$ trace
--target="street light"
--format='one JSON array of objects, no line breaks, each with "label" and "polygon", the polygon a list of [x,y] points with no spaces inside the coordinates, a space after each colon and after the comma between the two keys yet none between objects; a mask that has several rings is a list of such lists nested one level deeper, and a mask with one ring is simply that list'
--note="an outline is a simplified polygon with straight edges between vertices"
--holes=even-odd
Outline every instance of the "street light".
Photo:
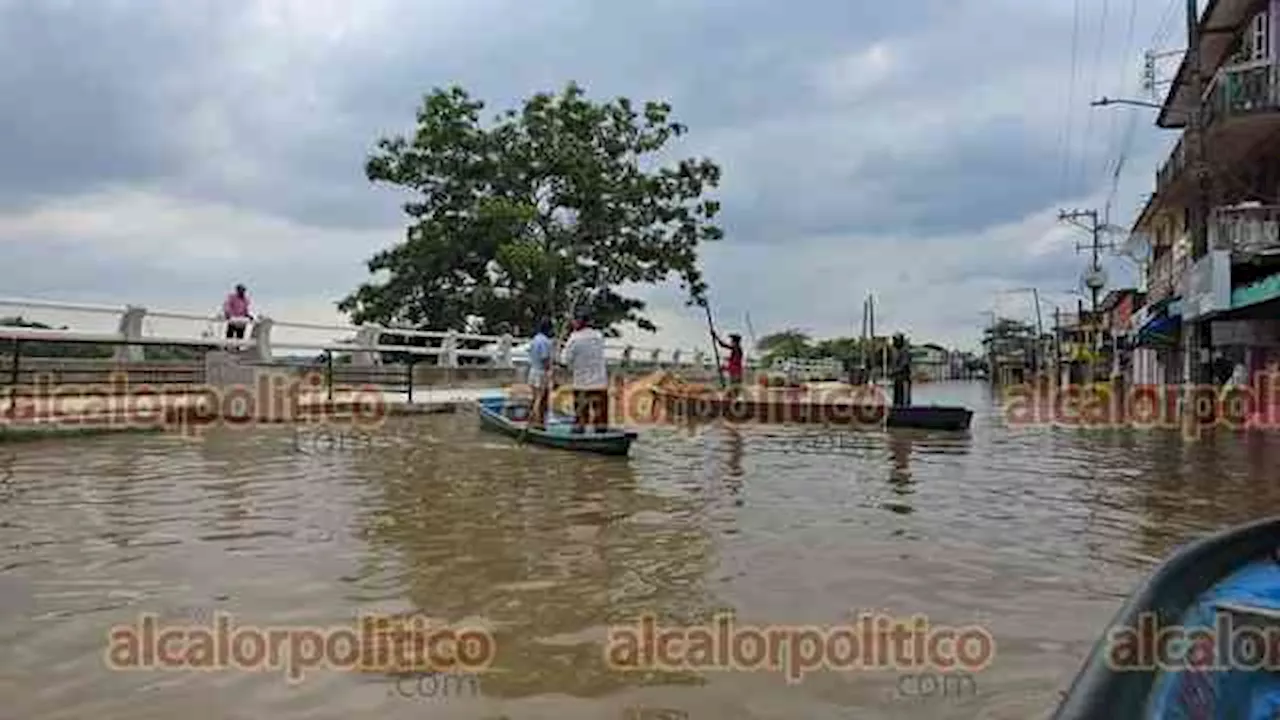
[{"label": "street light", "polygon": [[1108,98],[1104,96],[1101,99],[1090,102],[1090,106],[1099,107],[1118,104],[1127,105],[1157,109],[1163,109],[1164,105],[1138,100]]}]

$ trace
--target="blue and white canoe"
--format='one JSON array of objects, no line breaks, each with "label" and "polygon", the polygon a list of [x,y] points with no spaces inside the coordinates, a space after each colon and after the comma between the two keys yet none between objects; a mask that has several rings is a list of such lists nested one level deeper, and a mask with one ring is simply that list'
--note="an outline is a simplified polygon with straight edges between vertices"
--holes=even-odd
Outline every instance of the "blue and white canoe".
[{"label": "blue and white canoe", "polygon": [[617,429],[611,429],[601,432],[588,429],[582,432],[573,432],[573,418],[552,413],[544,429],[526,428],[530,403],[521,401],[515,401],[503,396],[482,397],[476,402],[481,428],[545,447],[613,456],[627,456],[631,444],[637,437],[636,432]]}]

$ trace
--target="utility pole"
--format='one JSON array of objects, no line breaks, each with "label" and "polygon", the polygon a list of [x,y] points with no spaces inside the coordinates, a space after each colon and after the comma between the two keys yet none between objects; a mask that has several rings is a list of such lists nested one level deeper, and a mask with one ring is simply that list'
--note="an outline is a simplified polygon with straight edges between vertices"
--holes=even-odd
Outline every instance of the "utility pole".
[{"label": "utility pole", "polygon": [[1035,364],[1036,380],[1039,384],[1041,376],[1045,371],[1043,359],[1044,353],[1044,342],[1042,317],[1038,289],[1031,288],[1035,305],[1037,333],[1035,348]]},{"label": "utility pole", "polygon": [[[1188,119],[1183,141],[1187,164],[1195,182],[1195,191],[1188,209],[1188,230],[1192,243],[1192,262],[1198,261],[1208,253],[1208,207],[1211,190],[1204,143],[1203,122],[1203,101],[1204,79],[1200,51],[1199,15],[1196,0],[1186,0],[1187,48],[1185,62],[1189,72],[1189,93],[1192,104],[1187,109]],[[1184,323],[1184,359],[1187,376],[1184,380],[1193,385],[1205,382],[1205,355],[1210,337],[1201,322]]]},{"label": "utility pole", "polygon": [[[1101,350],[1101,338],[1099,317],[1099,293],[1105,282],[1101,273],[1100,256],[1100,249],[1115,249],[1115,244],[1108,242],[1103,242],[1101,238],[1104,223],[1099,220],[1099,214],[1096,209],[1082,210],[1060,211],[1059,219],[1070,223],[1090,233],[1090,242],[1086,245],[1081,245],[1077,240],[1076,249],[1078,253],[1088,247],[1091,253],[1091,262],[1085,281],[1091,293],[1091,310],[1090,345],[1095,355]],[[1089,382],[1093,381],[1094,363],[1092,358],[1089,363]],[[1080,218],[1088,218],[1088,224],[1080,223]]]},{"label": "utility pole", "polygon": [[1061,384],[1061,340],[1060,317],[1060,309],[1055,303],[1054,312],[1054,337],[1053,341],[1054,359],[1054,377],[1053,384],[1055,387]]}]

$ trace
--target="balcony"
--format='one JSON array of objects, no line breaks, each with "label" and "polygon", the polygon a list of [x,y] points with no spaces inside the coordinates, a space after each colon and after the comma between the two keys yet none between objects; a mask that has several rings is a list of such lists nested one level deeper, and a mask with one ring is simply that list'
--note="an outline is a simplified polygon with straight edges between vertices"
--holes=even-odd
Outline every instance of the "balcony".
[{"label": "balcony", "polygon": [[1251,204],[1216,208],[1212,211],[1209,224],[1209,240],[1211,249],[1231,251],[1233,259],[1247,259],[1258,256],[1280,254],[1280,205]]},{"label": "balcony", "polygon": [[1153,262],[1148,277],[1148,304],[1154,304],[1162,301],[1176,294],[1182,278],[1190,264],[1188,256],[1181,256],[1175,260],[1173,252],[1166,252]]},{"label": "balcony", "polygon": [[[1206,87],[1203,97],[1205,152],[1217,167],[1232,167],[1242,163],[1255,162],[1267,154],[1258,150],[1258,145],[1280,129],[1280,66],[1273,60],[1261,60],[1222,66],[1214,75]],[[1184,137],[1179,140],[1157,173],[1157,193],[1176,204],[1187,200],[1185,194],[1190,188]]]},{"label": "balcony", "polygon": [[1215,122],[1229,118],[1261,113],[1280,111],[1280,67],[1269,59],[1224,66],[1216,72],[1205,93],[1205,127],[1211,127]]}]

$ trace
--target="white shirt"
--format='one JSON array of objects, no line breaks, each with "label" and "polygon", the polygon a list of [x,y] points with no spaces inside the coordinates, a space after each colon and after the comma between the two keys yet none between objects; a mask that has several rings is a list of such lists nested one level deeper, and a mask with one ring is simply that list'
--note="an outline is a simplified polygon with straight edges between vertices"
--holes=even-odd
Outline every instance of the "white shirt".
[{"label": "white shirt", "polygon": [[574,388],[579,390],[604,389],[608,387],[604,336],[597,330],[589,327],[572,332],[563,350],[564,361],[572,370]]}]

